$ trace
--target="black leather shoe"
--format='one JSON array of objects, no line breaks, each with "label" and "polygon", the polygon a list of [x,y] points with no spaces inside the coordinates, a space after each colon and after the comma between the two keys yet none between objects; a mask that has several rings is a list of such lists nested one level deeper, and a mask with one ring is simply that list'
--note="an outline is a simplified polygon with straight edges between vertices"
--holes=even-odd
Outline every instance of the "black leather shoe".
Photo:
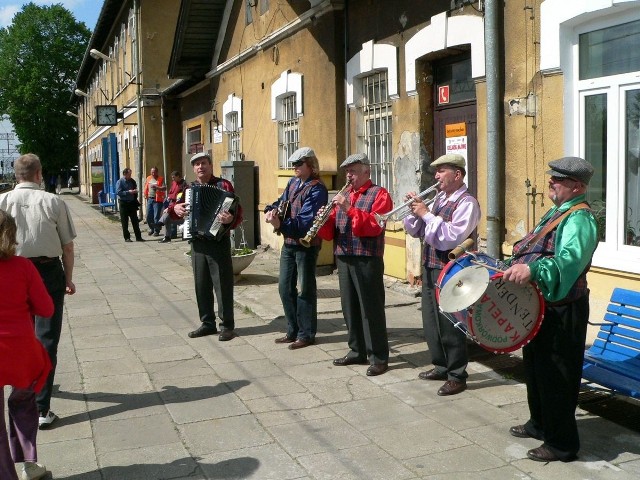
[{"label": "black leather shoe", "polygon": [[291,350],[293,350],[303,348],[310,346],[314,344],[314,341],[312,340],[297,339],[287,347]]},{"label": "black leather shoe", "polygon": [[167,243],[171,242],[171,239],[166,237],[164,237],[164,238],[158,241],[158,243]]},{"label": "black leather shoe", "polygon": [[460,382],[451,380],[447,380],[444,384],[437,392],[438,396],[443,396],[454,395],[463,392],[467,387],[466,382]]},{"label": "black leather shoe", "polygon": [[220,333],[219,337],[219,341],[228,341],[236,337],[237,337],[237,335],[233,329],[225,329]]},{"label": "black leather shoe", "polygon": [[437,372],[436,369],[432,369],[432,370],[424,372],[420,372],[418,376],[419,379],[426,380],[436,380],[438,381],[447,380],[447,374],[443,372],[444,373]]},{"label": "black leather shoe", "polygon": [[197,338],[205,336],[212,335],[218,333],[216,327],[212,327],[208,325],[202,324],[200,327],[193,331],[189,332],[188,336],[191,338]]},{"label": "black leather shoe", "polygon": [[292,343],[296,341],[296,339],[295,338],[291,338],[286,335],[285,336],[275,339],[275,343],[278,344]]},{"label": "black leather shoe", "polygon": [[551,462],[560,460],[560,458],[551,451],[548,447],[542,445],[534,449],[529,450],[527,453],[527,457],[532,460],[540,462]]},{"label": "black leather shoe", "polygon": [[509,432],[512,436],[520,438],[534,438],[540,440],[542,440],[542,438],[536,435],[531,434],[525,429],[525,425],[518,425],[510,427]]},{"label": "black leather shoe", "polygon": [[388,370],[388,364],[386,363],[382,363],[380,364],[376,364],[372,365],[367,369],[366,374],[368,376],[376,376],[380,375],[384,373]]},{"label": "black leather shoe", "polygon": [[360,365],[367,365],[368,361],[365,359],[360,359],[356,357],[350,357],[347,355],[341,358],[333,360],[333,365],[337,366]]},{"label": "black leather shoe", "polygon": [[133,241],[129,238],[125,239],[125,242],[131,242]]},{"label": "black leather shoe", "polygon": [[136,238],[136,242],[144,242],[146,241],[142,238]]}]

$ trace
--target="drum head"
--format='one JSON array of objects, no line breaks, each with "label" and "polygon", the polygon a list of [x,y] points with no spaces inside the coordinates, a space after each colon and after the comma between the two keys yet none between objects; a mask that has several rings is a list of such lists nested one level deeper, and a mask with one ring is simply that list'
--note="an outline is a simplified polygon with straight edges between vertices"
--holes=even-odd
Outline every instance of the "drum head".
[{"label": "drum head", "polygon": [[507,353],[518,349],[530,342],[539,331],[544,315],[544,300],[537,286],[532,282],[522,285],[502,280],[502,272],[493,276],[486,290],[472,306],[469,318],[469,330],[480,345],[487,350],[496,353]]},{"label": "drum head", "polygon": [[440,291],[439,298],[439,305],[441,310],[449,313],[461,311],[467,308],[479,300],[486,290],[490,280],[490,275],[488,270],[483,266],[474,265],[463,269],[454,274],[445,284]]}]

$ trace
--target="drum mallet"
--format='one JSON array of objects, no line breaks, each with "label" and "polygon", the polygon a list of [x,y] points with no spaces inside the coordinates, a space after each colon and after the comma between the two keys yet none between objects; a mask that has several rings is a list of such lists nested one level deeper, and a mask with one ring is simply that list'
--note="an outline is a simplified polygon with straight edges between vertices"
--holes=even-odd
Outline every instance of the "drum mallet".
[{"label": "drum mallet", "polygon": [[448,255],[449,260],[454,260],[464,253],[468,251],[475,243],[473,239],[469,238],[464,240],[461,244],[454,248]]}]

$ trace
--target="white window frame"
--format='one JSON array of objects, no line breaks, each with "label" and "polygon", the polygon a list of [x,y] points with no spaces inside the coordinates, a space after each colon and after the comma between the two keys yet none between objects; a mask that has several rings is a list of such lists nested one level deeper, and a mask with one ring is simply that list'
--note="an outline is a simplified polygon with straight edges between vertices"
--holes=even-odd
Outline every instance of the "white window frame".
[{"label": "white window frame", "polygon": [[560,28],[560,44],[564,47],[561,51],[561,65],[565,73],[565,104],[569,107],[565,119],[565,142],[568,152],[575,152],[582,157],[586,156],[585,121],[584,103],[587,96],[602,94],[607,94],[607,133],[606,236],[606,241],[599,243],[593,258],[593,266],[640,274],[640,247],[625,245],[625,197],[626,173],[624,168],[625,150],[625,95],[628,90],[640,89],[637,72],[580,80],[579,75],[579,35],[640,19],[640,11],[633,14],[627,12],[622,15],[607,15],[603,13],[598,19],[565,28]]},{"label": "white window frame", "polygon": [[[288,163],[289,156],[298,148],[300,136],[300,119],[303,115],[303,78],[302,74],[284,71],[276,81],[272,84],[271,91],[271,116],[272,120],[278,123],[278,156],[279,168],[284,169],[293,169]],[[284,107],[291,102],[289,110]]]},{"label": "white window frame", "polygon": [[[356,101],[357,151],[366,153],[371,163],[371,178],[374,183],[385,188],[391,193],[393,189],[392,146],[392,102],[388,90],[388,79],[387,70],[372,72],[359,78],[360,85],[358,89],[361,96]],[[387,98],[375,104],[367,101],[365,93],[368,89],[362,85],[370,81],[380,89],[380,78],[384,78]],[[369,126],[377,121],[380,125],[385,124],[387,129],[372,131]],[[374,150],[378,143],[382,145],[382,153]],[[381,137],[381,141],[377,142],[377,137]]]}]

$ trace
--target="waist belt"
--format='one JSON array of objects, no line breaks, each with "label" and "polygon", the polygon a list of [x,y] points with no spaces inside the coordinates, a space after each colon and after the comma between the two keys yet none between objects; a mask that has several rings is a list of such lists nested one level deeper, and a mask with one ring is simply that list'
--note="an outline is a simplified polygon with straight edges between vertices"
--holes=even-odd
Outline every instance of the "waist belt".
[{"label": "waist belt", "polygon": [[38,257],[29,257],[30,261],[36,264],[41,264],[48,263],[59,260],[59,257],[52,257],[40,256]]}]

